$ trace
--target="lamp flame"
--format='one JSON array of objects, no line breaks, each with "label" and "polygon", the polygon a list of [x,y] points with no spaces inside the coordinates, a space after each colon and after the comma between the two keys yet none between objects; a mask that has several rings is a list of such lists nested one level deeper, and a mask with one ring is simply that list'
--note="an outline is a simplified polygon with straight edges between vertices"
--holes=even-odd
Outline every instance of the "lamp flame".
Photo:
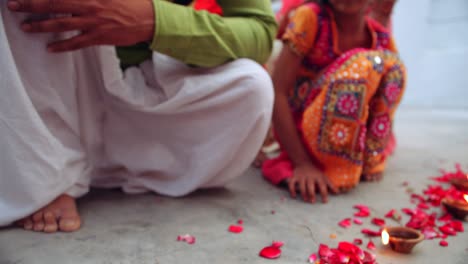
[{"label": "lamp flame", "polygon": [[381,235],[382,237],[382,241],[383,245],[388,245],[389,243],[389,238],[390,238],[389,234],[386,229],[384,230],[383,230]]}]

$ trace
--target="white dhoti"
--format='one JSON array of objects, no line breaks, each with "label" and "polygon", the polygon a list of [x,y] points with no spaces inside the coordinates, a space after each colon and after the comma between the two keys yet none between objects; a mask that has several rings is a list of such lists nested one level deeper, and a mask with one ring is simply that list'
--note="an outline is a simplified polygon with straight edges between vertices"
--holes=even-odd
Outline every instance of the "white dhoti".
[{"label": "white dhoti", "polygon": [[58,37],[51,34],[31,35],[20,32],[19,23],[26,17],[8,12],[2,2],[0,17],[0,195],[0,226],[29,215],[65,193],[78,198],[88,192],[89,186],[122,188],[126,192],[136,193],[150,191],[172,196],[181,196],[200,188],[218,187],[238,176],[247,168],[260,148],[269,126],[273,101],[273,89],[269,77],[262,67],[251,61],[242,59],[211,69],[192,68],[161,54],[154,54],[153,59],[122,73],[113,47],[91,48],[71,53],[51,54],[46,52],[46,44]]}]

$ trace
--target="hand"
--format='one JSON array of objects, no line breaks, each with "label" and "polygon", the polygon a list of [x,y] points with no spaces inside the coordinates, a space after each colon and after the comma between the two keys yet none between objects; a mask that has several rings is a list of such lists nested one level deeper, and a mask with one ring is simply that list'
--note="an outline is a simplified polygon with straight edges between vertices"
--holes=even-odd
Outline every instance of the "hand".
[{"label": "hand", "polygon": [[78,31],[81,33],[71,38],[59,41],[49,44],[48,50],[52,52],[59,52],[75,50],[95,45],[104,45],[127,46],[146,41],[151,41],[153,36],[155,23],[153,5],[151,0],[85,0],[8,0],[8,7],[11,11],[20,12],[48,14],[66,14],[70,16],[57,17],[39,21],[25,21],[21,26],[24,31],[30,33],[45,33],[50,32],[57,33],[71,31]]},{"label": "hand", "polygon": [[327,177],[318,169],[314,165],[310,164],[305,164],[295,168],[293,177],[290,178],[288,184],[290,193],[293,198],[295,198],[297,194],[297,187],[299,187],[299,191],[304,201],[308,202],[315,203],[316,199],[316,189],[317,187],[322,197],[323,204],[324,203],[328,202],[328,189],[333,193],[337,193],[336,189],[331,183]]}]

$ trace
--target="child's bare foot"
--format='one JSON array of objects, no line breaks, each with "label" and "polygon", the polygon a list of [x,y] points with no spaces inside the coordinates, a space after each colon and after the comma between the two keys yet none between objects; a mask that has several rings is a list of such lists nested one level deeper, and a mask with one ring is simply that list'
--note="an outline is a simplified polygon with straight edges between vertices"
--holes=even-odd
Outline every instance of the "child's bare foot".
[{"label": "child's bare foot", "polygon": [[382,171],[381,173],[363,174],[361,177],[361,181],[364,182],[373,182],[382,180],[383,176],[383,175]]},{"label": "child's bare foot", "polygon": [[32,230],[38,232],[53,233],[58,231],[67,232],[72,232],[78,230],[81,225],[81,220],[77,210],[75,198],[65,195],[61,195],[53,201],[50,204],[39,210],[30,216],[18,221],[17,224],[27,230]]}]

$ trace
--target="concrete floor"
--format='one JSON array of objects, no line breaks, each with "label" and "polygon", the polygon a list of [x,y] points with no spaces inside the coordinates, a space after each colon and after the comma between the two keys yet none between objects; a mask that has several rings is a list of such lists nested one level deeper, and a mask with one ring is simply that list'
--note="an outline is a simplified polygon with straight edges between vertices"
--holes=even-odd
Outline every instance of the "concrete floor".
[{"label": "concrete floor", "polygon": [[[338,241],[357,238],[362,227],[356,226],[346,230],[339,228],[336,222],[353,214],[352,205],[363,202],[371,207],[373,215],[382,216],[391,208],[411,207],[408,195],[400,184],[406,180],[417,192],[430,183],[429,177],[437,174],[439,167],[451,168],[455,162],[460,162],[468,169],[468,112],[452,112],[407,109],[400,110],[396,128],[399,144],[396,155],[391,159],[386,176],[382,182],[362,184],[350,194],[333,197],[328,205],[312,205],[290,199],[285,191],[275,188],[264,181],[258,170],[251,169],[225,189],[201,191],[182,199],[173,199],[151,195],[125,195],[118,191],[95,191],[78,202],[84,221],[84,227],[77,233],[45,235],[12,228],[0,231],[0,264],[71,263],[150,263],[154,264],[221,263],[271,263],[258,257],[259,250],[274,240],[284,240],[283,255],[276,263],[305,263],[309,254],[317,250],[319,243],[325,243],[335,247]],[[438,241],[423,241],[411,255],[399,255],[382,246],[376,238],[378,262],[382,264],[399,263],[441,263],[460,264],[468,262],[468,232],[448,239],[449,247],[443,248],[438,245]],[[241,234],[227,233],[228,226],[240,218],[244,220],[245,231]],[[196,236],[197,244],[191,245],[175,241],[177,236],[186,233]],[[331,239],[330,234],[337,234],[337,239]],[[366,227],[373,227],[367,222]]]}]

